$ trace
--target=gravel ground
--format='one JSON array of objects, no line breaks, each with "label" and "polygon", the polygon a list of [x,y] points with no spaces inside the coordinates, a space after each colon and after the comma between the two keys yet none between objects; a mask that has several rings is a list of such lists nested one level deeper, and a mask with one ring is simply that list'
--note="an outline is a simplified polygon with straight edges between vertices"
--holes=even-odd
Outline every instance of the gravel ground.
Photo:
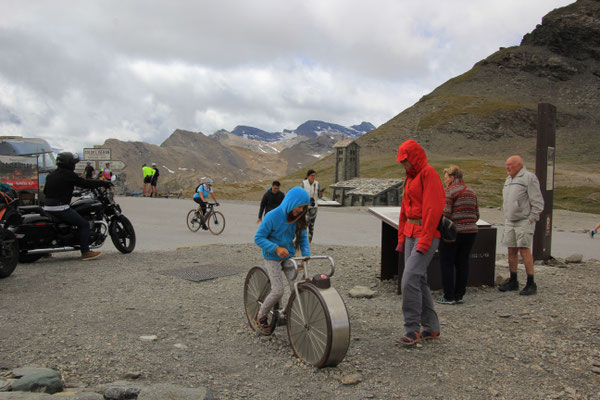
[{"label": "gravel ground", "polygon": [[[139,372],[139,384],[168,383],[192,387],[209,386],[220,399],[409,399],[491,399],[600,399],[600,317],[599,298],[600,264],[594,260],[561,268],[537,265],[538,296],[526,297],[487,287],[469,289],[463,305],[436,306],[442,322],[442,339],[406,349],[395,344],[394,339],[402,335],[401,297],[395,294],[395,281],[379,281],[379,249],[375,247],[313,246],[313,254],[333,255],[338,267],[332,281],[346,302],[351,320],[352,338],[346,359],[335,368],[316,369],[297,361],[289,346],[286,330],[280,326],[272,337],[258,337],[248,326],[243,311],[242,289],[246,270],[262,261],[257,248],[251,244],[203,246],[168,252],[109,253],[95,261],[81,262],[74,253],[63,254],[28,265],[22,263],[11,277],[0,281],[0,378],[13,368],[33,365],[58,369],[67,382],[93,388]],[[234,269],[240,273],[198,283],[160,273],[167,270],[208,265],[215,269]],[[370,286],[377,294],[371,299],[353,299],[347,294],[355,285]],[[507,276],[506,257],[498,256],[496,274]],[[141,336],[157,335],[156,341],[141,341]]]}]

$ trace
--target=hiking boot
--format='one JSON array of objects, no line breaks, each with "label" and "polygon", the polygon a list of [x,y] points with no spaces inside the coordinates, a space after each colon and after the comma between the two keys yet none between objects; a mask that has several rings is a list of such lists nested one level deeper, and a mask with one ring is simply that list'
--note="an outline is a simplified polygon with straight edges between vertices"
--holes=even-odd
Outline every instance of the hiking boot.
[{"label": "hiking boot", "polygon": [[82,254],[82,260],[84,261],[91,260],[97,258],[102,254],[101,252],[89,251],[87,252]]},{"label": "hiking boot", "polygon": [[528,284],[521,290],[519,294],[527,296],[528,295],[535,295],[537,292],[537,285],[534,283],[530,284]]},{"label": "hiking boot", "polygon": [[503,292],[508,291],[516,291],[519,289],[519,285],[517,281],[513,281],[509,280],[510,281],[506,282],[498,287],[499,290]]},{"label": "hiking boot", "polygon": [[408,332],[402,337],[394,340],[398,343],[405,346],[411,346],[415,344],[419,341],[423,340],[421,333],[420,333],[416,331],[412,332]]},{"label": "hiking boot", "polygon": [[421,332],[422,339],[425,340],[439,339],[440,337],[440,331],[436,331],[432,332],[428,331],[425,331]]},{"label": "hiking boot", "polygon": [[436,302],[440,304],[452,305],[456,303],[456,301],[454,300],[450,300],[446,298],[444,297],[446,296],[442,296],[438,298],[437,297]]}]

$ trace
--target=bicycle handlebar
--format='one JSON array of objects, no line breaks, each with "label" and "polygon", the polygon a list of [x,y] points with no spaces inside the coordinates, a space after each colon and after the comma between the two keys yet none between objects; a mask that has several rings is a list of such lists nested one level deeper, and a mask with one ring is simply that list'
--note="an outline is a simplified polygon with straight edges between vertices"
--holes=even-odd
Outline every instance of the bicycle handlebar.
[{"label": "bicycle handlebar", "polygon": [[305,262],[312,260],[316,260],[325,259],[329,260],[330,264],[330,273],[326,274],[330,279],[334,274],[335,268],[335,264],[333,258],[329,256],[310,256],[306,257],[296,257],[290,258],[293,264],[295,272],[294,276],[292,280],[296,279],[300,269],[298,265],[298,260],[303,266],[305,278],[308,278],[308,271]]}]

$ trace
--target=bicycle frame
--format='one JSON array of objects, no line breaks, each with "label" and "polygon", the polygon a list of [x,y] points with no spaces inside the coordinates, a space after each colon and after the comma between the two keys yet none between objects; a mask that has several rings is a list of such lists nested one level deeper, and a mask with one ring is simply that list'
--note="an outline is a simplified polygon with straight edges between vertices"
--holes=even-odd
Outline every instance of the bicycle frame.
[{"label": "bicycle frame", "polygon": [[[308,274],[308,268],[307,268],[309,260],[325,259],[329,260],[330,264],[330,270],[329,274],[326,274],[328,278],[332,277],[334,273],[335,269],[335,263],[332,257],[328,256],[311,256],[307,257],[295,257],[290,259],[294,267],[295,273],[292,279],[294,282],[294,290],[297,298],[300,305],[300,310],[303,321],[306,321],[306,317],[304,316],[302,304],[298,287],[299,284],[309,281]],[[303,280],[296,280],[300,271],[304,272],[303,273]],[[298,262],[299,260],[302,266],[298,266]]]}]

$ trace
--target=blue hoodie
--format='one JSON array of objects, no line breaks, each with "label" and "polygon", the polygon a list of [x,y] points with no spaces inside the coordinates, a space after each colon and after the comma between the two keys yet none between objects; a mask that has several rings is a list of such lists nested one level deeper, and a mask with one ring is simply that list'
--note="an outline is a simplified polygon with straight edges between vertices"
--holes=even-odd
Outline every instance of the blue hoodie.
[{"label": "blue hoodie", "polygon": [[[255,242],[262,250],[262,254],[265,259],[274,260],[283,260],[275,253],[276,247],[283,247],[287,249],[289,253],[288,259],[293,257],[296,252],[293,242],[295,237],[296,227],[296,221],[289,223],[287,219],[288,214],[296,207],[310,204],[310,199],[307,191],[300,187],[294,187],[289,191],[280,205],[266,214],[255,235]],[[310,256],[310,252],[308,238],[306,230],[302,230],[299,245],[302,256]]]}]

